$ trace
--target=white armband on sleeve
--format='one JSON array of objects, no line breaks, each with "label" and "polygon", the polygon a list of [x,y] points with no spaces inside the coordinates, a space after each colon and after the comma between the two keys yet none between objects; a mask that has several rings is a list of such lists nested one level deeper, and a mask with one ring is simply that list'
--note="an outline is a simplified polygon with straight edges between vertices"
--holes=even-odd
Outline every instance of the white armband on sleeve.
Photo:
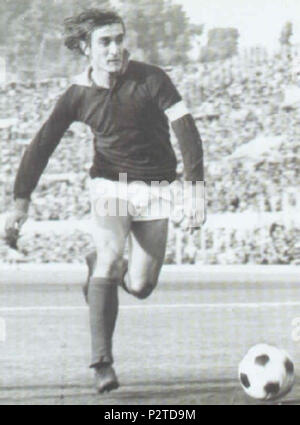
[{"label": "white armband on sleeve", "polygon": [[190,114],[190,112],[183,101],[181,101],[177,103],[165,110],[165,114],[166,114],[170,122],[176,121],[178,119],[188,114]]}]

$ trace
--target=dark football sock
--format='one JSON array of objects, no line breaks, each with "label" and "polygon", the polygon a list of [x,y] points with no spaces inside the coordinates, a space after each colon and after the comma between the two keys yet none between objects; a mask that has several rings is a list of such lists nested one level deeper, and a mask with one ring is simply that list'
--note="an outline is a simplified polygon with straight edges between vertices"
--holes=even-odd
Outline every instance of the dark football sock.
[{"label": "dark football sock", "polygon": [[94,367],[104,363],[113,363],[112,344],[113,335],[118,312],[118,288],[117,284],[109,279],[103,278],[92,278],[89,288],[88,296],[90,315],[91,344],[92,346],[92,359],[90,367]]}]

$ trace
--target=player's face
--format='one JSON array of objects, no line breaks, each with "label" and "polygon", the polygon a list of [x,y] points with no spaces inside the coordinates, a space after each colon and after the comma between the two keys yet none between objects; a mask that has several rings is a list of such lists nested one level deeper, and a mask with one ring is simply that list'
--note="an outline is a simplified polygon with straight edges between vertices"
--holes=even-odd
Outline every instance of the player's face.
[{"label": "player's face", "polygon": [[124,43],[124,38],[125,36],[123,26],[117,23],[115,24],[105,25],[94,30],[91,35],[90,57],[93,68],[105,70],[110,73],[115,73],[120,71],[123,65]]}]

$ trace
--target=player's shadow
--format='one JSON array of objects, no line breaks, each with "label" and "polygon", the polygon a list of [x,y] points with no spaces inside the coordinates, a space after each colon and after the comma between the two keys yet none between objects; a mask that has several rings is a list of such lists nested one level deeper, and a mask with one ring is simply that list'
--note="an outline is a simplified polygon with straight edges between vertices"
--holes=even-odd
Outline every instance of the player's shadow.
[{"label": "player's shadow", "polygon": [[6,401],[9,403],[13,402],[27,404],[36,400],[52,402],[62,404],[71,401],[76,402],[85,399],[91,401],[96,400],[100,400],[104,403],[113,404],[137,404],[151,402],[158,404],[174,400],[183,404],[189,404],[189,401],[192,397],[198,405],[203,396],[210,399],[218,393],[220,398],[224,390],[232,392],[237,390],[237,386],[235,380],[225,380],[219,381],[215,380],[198,382],[200,380],[168,381],[153,380],[145,382],[141,381],[136,381],[122,385],[119,390],[107,394],[99,395],[96,394],[91,383],[58,385],[57,384],[14,386],[1,387],[3,397],[0,397],[0,404]]},{"label": "player's shadow", "polygon": [[36,400],[55,401],[55,404],[68,404],[68,400],[76,404],[76,400],[80,401],[84,400],[95,401],[110,404],[146,404],[149,402],[159,404],[169,403],[174,401],[179,404],[190,404],[191,400],[195,404],[201,405],[208,404],[221,404],[232,405],[236,404],[253,405],[300,405],[300,399],[291,397],[292,393],[285,398],[272,401],[262,401],[254,400],[245,395],[237,380],[233,379],[211,379],[201,380],[195,379],[183,380],[179,379],[165,380],[154,380],[148,381],[137,381],[122,383],[120,389],[107,394],[99,395],[95,394],[92,383],[88,382],[72,384],[60,385],[55,384],[18,386],[11,386],[1,387],[2,398],[0,396],[0,404],[6,401],[10,403],[14,402],[27,404]]},{"label": "player's shadow", "polygon": [[43,390],[48,391],[46,390],[71,389],[88,389],[92,388],[92,383],[87,381],[83,383],[63,384],[52,383],[46,384],[21,385],[17,386],[18,385],[11,386],[9,385],[0,387],[2,393],[5,391],[9,392],[20,391],[34,391]]},{"label": "player's shadow", "polygon": [[[250,398],[244,393],[237,379],[227,379],[216,379],[198,380],[194,379],[174,382],[174,380],[170,381],[153,381],[141,382],[136,381],[126,385],[126,391],[118,396],[125,401],[132,401],[137,398],[145,401],[152,398],[160,400],[168,399],[183,400],[198,399],[200,405],[202,400],[210,402],[215,400],[217,404],[228,404],[232,405],[236,404],[249,405],[300,405],[300,398],[292,398],[292,392],[284,397],[273,401],[261,401]],[[296,380],[295,385],[298,384]]]},{"label": "player's shadow", "polygon": [[36,385],[14,386],[5,386],[1,387],[0,405],[6,403],[27,404],[31,404],[31,402],[42,401],[47,402],[54,401],[48,404],[64,404],[64,401],[70,400],[75,400],[80,398],[87,399],[91,399],[96,394],[92,384],[88,382],[83,384],[72,384],[60,385],[53,383],[54,384]]},{"label": "player's shadow", "polygon": [[235,380],[231,379],[215,380],[217,379],[207,380],[199,380],[194,379],[188,380],[180,380],[154,380],[145,382],[137,381],[131,383],[127,383],[123,393],[118,395],[118,398],[124,402],[129,403],[134,403],[134,400],[140,400],[141,403],[147,403],[148,400],[158,400],[159,403],[163,403],[166,401],[187,404],[189,404],[192,399],[193,403],[200,404],[202,400],[212,400],[216,395],[218,399],[222,399],[225,391],[231,395],[231,401],[234,401],[236,393],[238,389],[238,384]]}]

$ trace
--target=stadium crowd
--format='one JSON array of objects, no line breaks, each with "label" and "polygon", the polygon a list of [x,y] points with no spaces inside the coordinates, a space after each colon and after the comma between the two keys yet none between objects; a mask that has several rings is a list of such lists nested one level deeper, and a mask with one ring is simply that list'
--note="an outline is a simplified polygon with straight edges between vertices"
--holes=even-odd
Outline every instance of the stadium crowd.
[{"label": "stadium crowd", "polygon": [[[282,107],[285,89],[292,81],[290,59],[284,55],[268,56],[265,52],[254,51],[223,62],[197,65],[173,69],[169,72],[195,117],[204,145],[207,188],[207,199],[208,215],[228,212],[239,213],[252,211],[279,212],[287,207],[296,208],[299,177],[298,161],[300,142],[300,108]],[[52,158],[34,193],[30,216],[35,220],[65,220],[89,218],[88,172],[92,156],[92,136],[89,130],[76,123],[70,127]],[[23,151],[52,109],[55,101],[68,84],[68,80],[56,79],[37,82],[13,82],[1,88],[0,105],[0,182],[4,201],[0,206],[0,214],[5,213],[11,204],[13,179]],[[287,264],[298,261],[295,252],[295,229],[283,225],[274,236],[270,228],[256,230],[246,237],[232,234],[230,242],[216,244],[208,237],[205,252],[201,247],[199,234],[187,241],[181,227],[176,223],[171,223],[167,262],[171,263],[176,261],[174,238],[181,238],[183,249],[182,262],[233,263]],[[44,234],[24,235],[19,242],[20,253],[12,253],[0,240],[0,256],[3,261],[27,261],[31,258],[40,262],[59,261],[81,261],[84,255],[91,247],[90,236],[75,230],[71,235],[60,236],[57,244],[57,235]],[[257,154],[241,148],[252,144],[258,137],[267,148],[258,150]],[[178,170],[181,179],[182,165],[180,158]],[[173,138],[176,151],[181,159],[180,153]],[[6,124],[4,119],[14,121]]]}]

